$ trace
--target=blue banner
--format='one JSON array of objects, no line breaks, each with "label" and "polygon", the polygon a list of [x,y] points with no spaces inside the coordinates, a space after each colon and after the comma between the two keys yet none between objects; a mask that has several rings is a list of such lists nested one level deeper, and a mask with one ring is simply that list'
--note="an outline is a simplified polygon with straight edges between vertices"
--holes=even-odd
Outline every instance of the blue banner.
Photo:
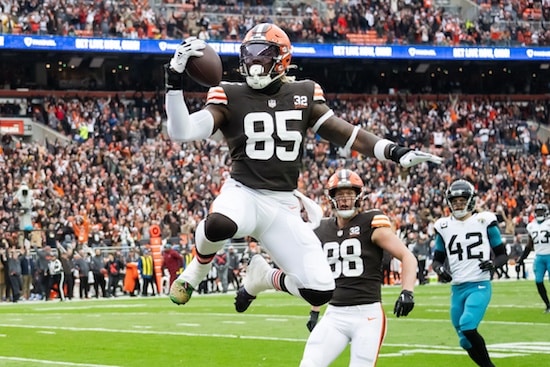
[{"label": "blue banner", "polygon": [[[420,60],[515,60],[550,61],[550,48],[544,47],[537,48],[523,47],[453,47],[414,45],[386,45],[368,46],[345,44],[297,44],[293,45],[293,56],[297,57],[320,58],[346,58]],[[31,51],[42,51],[46,50],[66,52],[95,53],[131,53],[154,54],[172,54],[180,42],[176,40],[164,40],[72,37],[25,35],[0,35],[0,54],[3,49]],[[222,56],[238,55],[240,43],[236,42],[208,42]]]}]

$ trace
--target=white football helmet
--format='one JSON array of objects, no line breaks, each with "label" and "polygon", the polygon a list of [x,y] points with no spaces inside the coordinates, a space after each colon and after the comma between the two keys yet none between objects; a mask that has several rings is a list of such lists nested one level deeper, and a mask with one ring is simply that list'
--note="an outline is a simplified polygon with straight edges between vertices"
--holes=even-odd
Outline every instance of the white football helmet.
[{"label": "white football helmet", "polygon": [[547,205],[545,204],[540,203],[535,206],[535,217],[537,221],[537,222],[541,223],[549,217],[549,209]]}]

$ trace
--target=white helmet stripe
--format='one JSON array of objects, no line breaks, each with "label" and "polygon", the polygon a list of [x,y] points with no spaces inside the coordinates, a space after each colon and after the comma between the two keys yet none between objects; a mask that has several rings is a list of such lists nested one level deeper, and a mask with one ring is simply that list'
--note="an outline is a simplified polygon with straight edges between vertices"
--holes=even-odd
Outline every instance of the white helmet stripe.
[{"label": "white helmet stripe", "polygon": [[255,27],[255,32],[252,37],[252,39],[257,39],[259,38],[265,40],[265,35],[268,30],[270,26],[269,24],[263,23],[265,24],[261,24]]}]

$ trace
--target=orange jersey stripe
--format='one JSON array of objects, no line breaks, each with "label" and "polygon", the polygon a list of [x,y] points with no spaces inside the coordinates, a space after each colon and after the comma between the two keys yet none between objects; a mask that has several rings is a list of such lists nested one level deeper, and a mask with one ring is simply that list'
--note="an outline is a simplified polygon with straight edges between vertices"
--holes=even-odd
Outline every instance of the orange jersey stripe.
[{"label": "orange jersey stripe", "polygon": [[326,100],[324,96],[324,92],[320,85],[317,83],[315,83],[314,90],[313,100],[316,101],[320,101],[325,102]]},{"label": "orange jersey stripe", "polygon": [[224,90],[220,87],[214,87],[209,89],[207,96],[206,104],[211,104],[209,103],[218,104],[227,104],[227,95],[226,95]]},{"label": "orange jersey stripe", "polygon": [[375,215],[372,220],[371,222],[371,226],[375,228],[382,227],[386,227],[391,228],[391,223],[388,217],[384,215]]},{"label": "orange jersey stripe", "polygon": [[379,354],[385,337],[387,330],[387,318],[384,312],[385,311],[382,311],[382,315],[383,319],[381,330],[380,329],[379,341],[377,349],[377,353],[375,361],[375,364],[378,359]]}]

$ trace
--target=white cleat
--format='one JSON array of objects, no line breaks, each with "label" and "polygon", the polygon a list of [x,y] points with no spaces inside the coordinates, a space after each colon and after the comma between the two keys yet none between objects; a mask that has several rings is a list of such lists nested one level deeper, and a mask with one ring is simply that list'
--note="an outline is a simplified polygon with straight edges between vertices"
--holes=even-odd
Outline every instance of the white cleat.
[{"label": "white cleat", "polygon": [[275,289],[271,280],[271,276],[274,270],[261,255],[254,255],[249,263],[246,271],[246,275],[243,281],[243,286],[247,293],[252,296],[256,296],[261,292],[268,289]]}]

